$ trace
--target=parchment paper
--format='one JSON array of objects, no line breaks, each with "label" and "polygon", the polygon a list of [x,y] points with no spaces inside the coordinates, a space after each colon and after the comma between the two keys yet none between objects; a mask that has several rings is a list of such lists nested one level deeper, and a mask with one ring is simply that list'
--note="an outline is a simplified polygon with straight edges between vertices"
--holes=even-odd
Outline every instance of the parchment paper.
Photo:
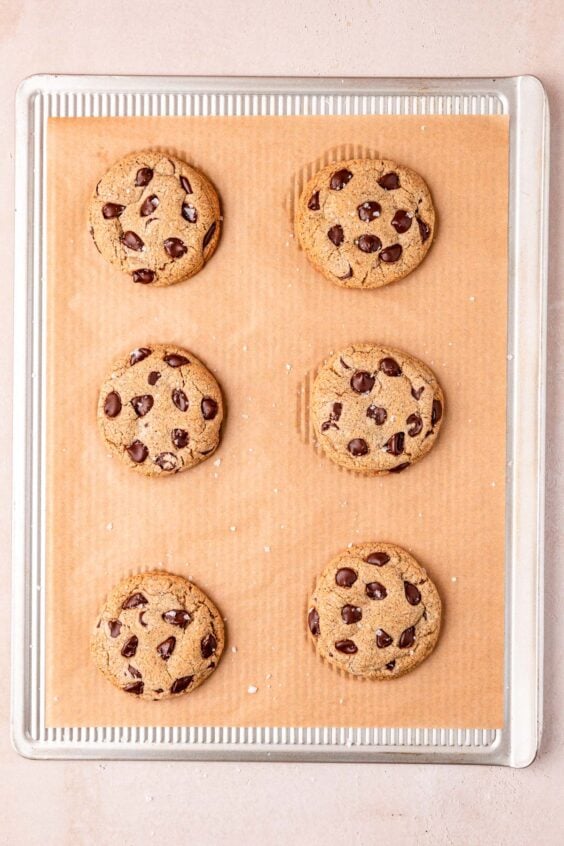
[{"label": "parchment paper", "polygon": [[[48,129],[48,225],[47,666],[46,717],[48,726],[125,725],[277,725],[501,727],[503,723],[503,604],[508,151],[508,123],[504,117],[437,117],[134,118],[52,119]],[[291,216],[296,193],[315,168],[329,160],[356,155],[380,155],[414,167],[429,182],[440,221],[436,241],[422,265],[405,280],[371,292],[335,288],[311,268],[292,235]],[[340,548],[373,538],[405,545],[428,568],[444,600],[444,629],[435,654],[408,677],[386,683],[364,682],[334,671],[317,657],[306,636],[305,612],[314,577]],[[424,359],[436,372],[447,397],[447,418],[432,454],[402,474],[368,480],[340,470],[314,450],[306,399],[316,367],[330,351],[355,341],[373,340],[402,348]],[[203,272],[187,282],[159,289],[136,285],[100,258],[87,231],[86,206],[96,181],[120,155],[149,147],[166,150],[204,169],[220,191],[226,221],[220,247]],[[128,573],[158,566],[187,576],[212,596],[226,618],[229,645],[217,671],[199,690],[171,702],[145,703],[126,696],[103,680],[89,659],[89,634],[108,589]],[[110,457],[98,433],[95,413],[99,386],[115,356],[151,342],[179,343],[201,357],[219,378],[229,407],[223,442],[214,458],[187,472],[163,479],[143,478]]]}]

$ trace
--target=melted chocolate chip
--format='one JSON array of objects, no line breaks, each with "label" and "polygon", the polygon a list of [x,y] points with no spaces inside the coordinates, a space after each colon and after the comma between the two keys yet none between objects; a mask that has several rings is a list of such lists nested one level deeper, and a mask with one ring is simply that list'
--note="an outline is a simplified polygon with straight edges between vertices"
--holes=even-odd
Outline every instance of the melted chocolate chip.
[{"label": "melted chocolate chip", "polygon": [[411,428],[408,428],[407,433],[410,437],[414,437],[418,435],[422,430],[423,426],[423,422],[421,417],[418,413],[413,413],[407,417],[406,424]]},{"label": "melted chocolate chip", "polygon": [[395,668],[396,661],[394,660],[392,660],[385,665],[385,668],[391,671]]},{"label": "melted chocolate chip", "polygon": [[121,650],[121,656],[128,658],[133,657],[136,653],[138,645],[138,638],[135,636],[131,636],[125,643]]},{"label": "melted chocolate chip", "polygon": [[203,249],[205,249],[208,245],[212,239],[216,229],[216,221],[210,227],[206,233],[203,240]]},{"label": "melted chocolate chip", "polygon": [[338,224],[330,228],[327,233],[327,236],[332,243],[337,247],[341,245],[344,239],[344,234],[342,226]]},{"label": "melted chocolate chip", "polygon": [[357,207],[358,217],[365,222],[369,222],[379,217],[381,213],[381,208],[380,204],[374,201],[366,201]]},{"label": "melted chocolate chip", "polygon": [[191,616],[185,609],[172,609],[162,614],[162,619],[166,622],[172,625],[178,626],[184,630],[191,621]]},{"label": "melted chocolate chip", "polygon": [[387,590],[384,585],[378,582],[373,582],[366,584],[365,592],[368,597],[373,600],[382,600],[386,598],[387,594]]},{"label": "melted chocolate chip", "polygon": [[126,231],[121,237],[122,244],[132,250],[137,251],[142,251],[144,248],[144,242],[135,232],[131,231]]},{"label": "melted chocolate chip", "polygon": [[126,449],[131,459],[136,463],[143,463],[146,459],[148,455],[148,449],[140,440],[136,440],[131,443],[131,445]]},{"label": "melted chocolate chip", "polygon": [[132,273],[133,282],[141,284],[149,284],[153,282],[155,275],[154,271],[146,268],[144,269],[138,269]]},{"label": "melted chocolate chip", "polygon": [[157,371],[151,371],[148,376],[148,381],[149,385],[154,386],[160,378],[161,377],[161,373]]},{"label": "melted chocolate chip", "polygon": [[187,431],[182,429],[177,428],[172,430],[171,435],[171,440],[174,446],[179,449],[182,449],[186,447],[189,441],[189,435]]},{"label": "melted chocolate chip", "polygon": [[398,261],[402,254],[403,250],[400,244],[394,244],[382,250],[380,254],[380,258],[382,262],[389,263],[393,263]]},{"label": "melted chocolate chip", "polygon": [[400,183],[398,174],[394,172],[389,172],[381,177],[378,181],[380,187],[386,190],[394,190],[400,188]]},{"label": "melted chocolate chip", "polygon": [[369,564],[381,567],[388,563],[390,561],[390,557],[387,553],[383,552],[373,552],[366,557],[365,561]]},{"label": "melted chocolate chip", "polygon": [[193,193],[192,190],[191,185],[189,181],[185,176],[181,175],[179,178],[182,187],[187,194],[189,194]]},{"label": "melted chocolate chip", "polygon": [[187,253],[188,248],[181,239],[172,237],[165,240],[163,245],[166,252],[172,259],[179,259]]},{"label": "melted chocolate chip", "polygon": [[182,204],[181,213],[182,217],[188,222],[192,223],[196,223],[198,218],[197,210],[194,206],[185,202]]},{"label": "melted chocolate chip", "polygon": [[360,250],[366,253],[372,253],[378,251],[382,245],[380,240],[377,236],[370,234],[363,234],[357,239],[356,244]]},{"label": "melted chocolate chip", "polygon": [[114,638],[118,637],[121,631],[122,624],[119,620],[116,619],[108,621],[108,627],[111,637]]},{"label": "melted chocolate chip", "polygon": [[217,416],[218,410],[218,404],[213,398],[209,397],[204,397],[201,402],[201,411],[203,416],[205,420],[213,420]]},{"label": "melted chocolate chip", "polygon": [[149,604],[148,601],[144,595],[138,592],[131,595],[123,602],[122,607],[124,609],[130,609]]},{"label": "melted chocolate chip", "polygon": [[176,643],[176,639],[174,636],[170,636],[156,647],[156,650],[162,659],[166,661],[170,658],[174,651]]},{"label": "melted chocolate chip", "polygon": [[320,635],[320,626],[319,615],[316,609],[312,607],[308,614],[308,624],[311,634],[317,637]]},{"label": "melted chocolate chip", "polygon": [[136,175],[135,182],[136,187],[143,187],[149,184],[153,177],[153,171],[150,167],[145,167],[138,170]]},{"label": "melted chocolate chip", "polygon": [[211,633],[208,634],[201,639],[200,649],[201,647],[201,654],[204,659],[208,658],[216,652],[217,645],[217,641],[215,636]]},{"label": "melted chocolate chip", "polygon": [[185,412],[189,409],[189,402],[187,397],[185,393],[180,389],[174,389],[172,392],[172,400],[174,404],[180,411]]},{"label": "melted chocolate chip", "polygon": [[380,628],[376,630],[376,643],[378,648],[385,648],[389,646],[393,643],[393,638],[384,630]]},{"label": "melted chocolate chip", "polygon": [[406,598],[409,603],[414,606],[418,605],[421,601],[421,594],[418,588],[413,584],[407,581],[404,581],[404,589]]},{"label": "melted chocolate chip", "polygon": [[336,573],[335,577],[335,581],[338,586],[343,587],[349,588],[357,581],[358,575],[356,571],[350,568],[340,568]]},{"label": "melted chocolate chip", "polygon": [[335,642],[335,648],[340,652],[347,654],[354,654],[359,650],[353,640],[346,639]]},{"label": "melted chocolate chip", "polygon": [[404,449],[405,436],[404,432],[397,432],[391,437],[385,445],[387,452],[395,456],[401,455],[403,453]]},{"label": "melted chocolate chip", "polygon": [[375,381],[375,376],[366,371],[356,371],[351,378],[350,383],[353,390],[358,393],[361,394],[369,393],[373,388]]},{"label": "melted chocolate chip", "polygon": [[359,438],[355,438],[350,441],[347,446],[348,451],[355,457],[360,457],[368,454],[369,450],[368,445],[365,440]]},{"label": "melted chocolate chip", "polygon": [[152,409],[154,402],[152,395],[142,395],[131,398],[131,404],[135,411],[138,417],[143,417]]},{"label": "melted chocolate chip", "polygon": [[379,367],[382,372],[386,375],[390,377],[397,377],[402,374],[402,370],[400,366],[396,360],[390,357],[386,357],[380,361]]},{"label": "melted chocolate chip", "polygon": [[123,690],[128,693],[135,694],[139,695],[143,693],[144,689],[144,685],[143,681],[136,681],[138,682],[131,683],[123,687]]},{"label": "melted chocolate chip", "polygon": [[352,178],[353,176],[352,172],[347,169],[342,169],[332,174],[330,181],[330,188],[337,191],[342,190],[346,185]]},{"label": "melted chocolate chip", "polygon": [[119,204],[108,202],[102,208],[102,214],[105,219],[113,219],[118,217],[122,214],[125,209],[125,206]]},{"label": "melted chocolate chip", "polygon": [[349,269],[347,273],[342,276],[338,277],[339,278],[343,280],[350,278],[352,278],[353,274],[353,272],[352,268],[349,263]]},{"label": "melted chocolate chip", "polygon": [[139,613],[139,622],[141,626],[146,627],[148,626],[148,622],[147,624],[144,620],[145,611],[143,611]]},{"label": "melted chocolate chip", "polygon": [[424,221],[417,217],[417,221],[422,242],[424,243],[429,237],[431,232],[430,228]]},{"label": "melted chocolate chip", "polygon": [[155,459],[155,463],[165,472],[170,472],[176,469],[178,462],[177,457],[173,453],[169,452],[163,452],[158,455]]},{"label": "melted chocolate chip", "polygon": [[415,627],[411,626],[402,632],[398,644],[400,648],[408,648],[412,646],[415,640]]},{"label": "melted chocolate chip", "polygon": [[320,209],[319,198],[319,191],[313,193],[309,200],[307,205],[309,210],[316,211]]},{"label": "melted chocolate chip", "polygon": [[343,406],[341,402],[335,402],[332,407],[331,415],[334,421],[338,421],[341,415]]},{"label": "melted chocolate chip", "polygon": [[112,391],[107,396],[104,405],[104,412],[107,417],[114,418],[121,412],[122,407],[121,398],[117,392]]},{"label": "melted chocolate chip", "polygon": [[171,367],[176,368],[190,363],[189,359],[182,355],[174,353],[169,353],[164,356],[163,360]]},{"label": "melted chocolate chip", "polygon": [[139,348],[131,352],[129,362],[131,367],[132,366],[142,361],[152,354],[152,350],[147,348]]},{"label": "melted chocolate chip", "polygon": [[410,462],[405,462],[401,463],[395,467],[389,469],[390,474],[391,473],[399,473],[406,469],[406,468],[410,466]]},{"label": "melted chocolate chip", "polygon": [[140,208],[140,217],[146,217],[151,215],[159,205],[159,198],[155,195],[150,195],[145,199]]},{"label": "melted chocolate chip", "polygon": [[343,606],[341,610],[341,616],[344,622],[349,625],[359,622],[362,618],[362,611],[360,607],[348,604]]},{"label": "melted chocolate chip", "polygon": [[193,676],[187,676],[176,679],[173,683],[170,690],[171,693],[174,694],[180,693],[186,690],[192,682],[194,677]]},{"label": "melted chocolate chip", "polygon": [[408,231],[412,224],[412,215],[404,210],[398,210],[395,214],[391,222],[392,225],[398,234],[402,234]]},{"label": "melted chocolate chip", "polygon": [[421,386],[421,387],[417,389],[413,388],[411,390],[411,394],[413,398],[417,401],[419,400],[421,396],[424,391],[424,386]]},{"label": "melted chocolate chip", "polygon": [[433,426],[442,419],[442,404],[439,399],[434,399],[432,405],[432,410],[431,423]]},{"label": "melted chocolate chip", "polygon": [[345,362],[343,358],[340,358],[340,362],[343,368],[349,370],[352,368]]},{"label": "melted chocolate chip", "polygon": [[366,415],[369,418],[374,420],[376,425],[383,425],[387,418],[387,412],[385,408],[376,406],[374,405],[370,405],[367,410]]},{"label": "melted chocolate chip", "polygon": [[129,664],[127,669],[128,669],[129,674],[134,678],[141,679],[142,675],[140,671],[136,668]]}]

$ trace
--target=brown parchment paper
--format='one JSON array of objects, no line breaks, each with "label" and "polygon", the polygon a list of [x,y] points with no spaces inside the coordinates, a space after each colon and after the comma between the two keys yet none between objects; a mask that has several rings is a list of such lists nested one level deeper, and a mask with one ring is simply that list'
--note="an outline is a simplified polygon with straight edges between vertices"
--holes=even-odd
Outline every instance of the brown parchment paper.
[{"label": "brown parchment paper", "polygon": [[[503,723],[503,600],[508,151],[508,122],[502,117],[326,117],[53,119],[48,126],[48,225],[47,662],[46,725],[277,725],[501,727]],[[303,182],[324,162],[354,155],[382,155],[413,167],[427,179],[436,203],[439,225],[436,241],[422,265],[406,279],[375,291],[340,290],[316,274],[298,248],[291,227],[292,206]],[[339,674],[317,658],[306,636],[305,612],[314,577],[339,549],[372,538],[405,545],[428,568],[444,600],[444,627],[436,653],[411,675],[387,683],[367,682]],[[403,474],[368,480],[338,469],[314,450],[306,399],[316,367],[330,351],[353,342],[372,340],[403,348],[427,361],[441,381],[447,398],[447,417],[439,440],[429,456]],[[87,232],[86,205],[98,177],[121,155],[148,147],[166,150],[204,169],[220,190],[226,223],[219,249],[202,273],[184,283],[157,289],[133,284],[99,256]],[[228,646],[217,672],[196,692],[171,702],[145,703],[123,695],[101,677],[89,659],[89,633],[108,588],[128,573],[158,566],[190,577],[215,600],[227,620]],[[99,386],[115,356],[153,342],[178,343],[201,357],[219,378],[229,407],[223,442],[214,458],[180,475],[158,480],[138,476],[109,456],[98,433],[95,414]]]}]

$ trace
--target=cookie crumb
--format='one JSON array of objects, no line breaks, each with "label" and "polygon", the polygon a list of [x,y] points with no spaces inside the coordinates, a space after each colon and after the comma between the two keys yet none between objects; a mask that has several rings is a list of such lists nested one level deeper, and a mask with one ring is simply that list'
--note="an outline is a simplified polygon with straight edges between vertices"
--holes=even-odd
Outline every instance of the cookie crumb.
[{"label": "cookie crumb", "polygon": [[248,348],[247,344],[244,344],[242,348],[242,350],[246,352],[247,350],[248,352]]},{"label": "cookie crumb", "polygon": [[114,523],[110,522],[106,524],[106,528],[109,532],[110,531],[113,529],[113,524]]},{"label": "cookie crumb", "polygon": [[469,299],[470,302],[475,302],[475,296],[470,296]]},{"label": "cookie crumb", "polygon": [[231,652],[233,653],[237,653],[238,649],[236,646],[232,646],[231,648]]},{"label": "cookie crumb", "polygon": [[272,674],[271,673],[267,673],[265,677],[268,680],[272,678]]},{"label": "cookie crumb", "polygon": [[285,366],[285,368],[288,373],[292,370],[292,366],[290,363],[286,363]]},{"label": "cookie crumb", "polygon": [[458,582],[457,581],[457,577],[456,576],[452,576],[454,577],[451,577],[451,581],[454,583]]},{"label": "cookie crumb", "polygon": [[231,532],[235,532],[237,528],[236,526],[230,526],[229,529]]},{"label": "cookie crumb", "polygon": [[250,694],[254,694],[258,691],[258,687],[254,685],[249,685],[247,691]]},{"label": "cookie crumb", "polygon": [[271,549],[272,548],[268,545],[265,545],[263,548],[265,553],[270,553]]},{"label": "cookie crumb", "polygon": [[221,463],[221,458],[217,458],[213,463],[214,466],[219,467]]}]

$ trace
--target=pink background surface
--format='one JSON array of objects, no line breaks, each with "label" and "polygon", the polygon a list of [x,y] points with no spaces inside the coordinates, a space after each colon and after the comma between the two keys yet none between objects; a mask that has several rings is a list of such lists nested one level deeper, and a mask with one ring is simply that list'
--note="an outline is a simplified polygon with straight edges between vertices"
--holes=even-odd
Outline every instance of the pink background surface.
[{"label": "pink background surface", "polygon": [[[280,2],[269,0],[189,2],[55,0],[51,2],[0,0],[0,46],[2,54],[0,145],[0,249],[4,270],[4,296],[0,313],[0,371],[4,376],[0,444],[4,457],[10,450],[11,339],[13,211],[13,115],[15,87],[23,77],[40,72],[81,73],[345,75],[402,76],[497,76],[530,73],[539,76],[548,91],[552,121],[552,179],[548,357],[545,726],[542,750],[531,768],[519,771],[479,767],[260,764],[33,762],[18,758],[9,741],[9,684],[10,562],[6,552],[1,562],[4,588],[0,593],[0,675],[0,781],[2,788],[0,843],[47,844],[144,844],[162,837],[169,843],[178,838],[216,844],[363,843],[482,844],[561,843],[564,833],[557,803],[564,787],[564,665],[561,651],[563,572],[557,552],[562,541],[562,417],[562,366],[556,351],[562,346],[563,266],[562,116],[564,103],[561,45],[564,39],[562,5],[555,0],[500,0],[496,3],[428,0],[402,3],[372,0]],[[10,531],[10,476],[5,471],[0,478],[0,549],[8,550]]]}]

